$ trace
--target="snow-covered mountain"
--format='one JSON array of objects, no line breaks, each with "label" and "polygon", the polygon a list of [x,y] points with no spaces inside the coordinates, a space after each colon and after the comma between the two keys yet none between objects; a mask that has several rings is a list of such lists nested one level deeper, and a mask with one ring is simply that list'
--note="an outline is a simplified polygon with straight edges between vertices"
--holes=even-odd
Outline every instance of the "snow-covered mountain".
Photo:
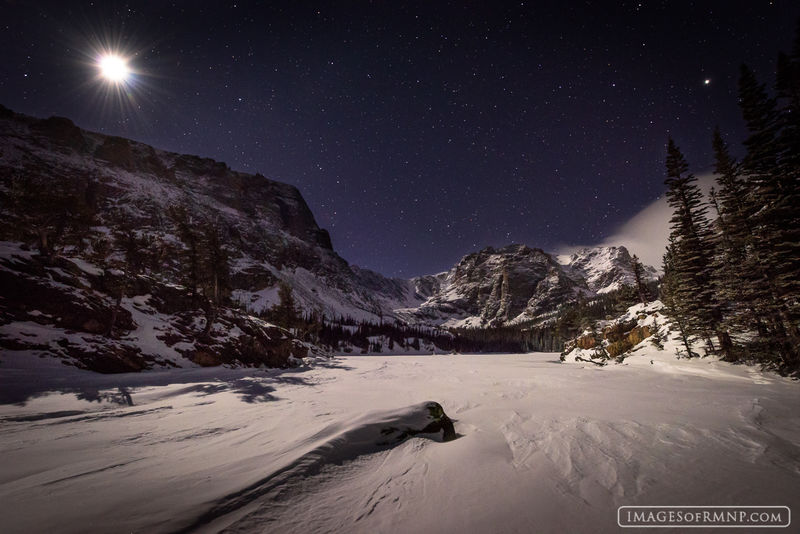
[{"label": "snow-covered mountain", "polygon": [[[223,162],[162,151],[141,143],[82,130],[63,117],[38,120],[4,109],[0,110],[0,179],[6,192],[26,185],[20,177],[31,176],[28,186],[43,189],[54,183],[60,195],[79,197],[92,196],[91,216],[82,238],[86,249],[77,252],[88,259],[101,242],[115,244],[117,229],[134,229],[138,238],[152,242],[152,248],[165,252],[179,242],[176,225],[169,211],[176,206],[185,208],[196,226],[211,221],[218,227],[232,261],[233,300],[250,312],[261,312],[277,302],[277,282],[286,281],[294,290],[297,301],[305,310],[317,310],[329,316],[348,316],[358,319],[377,320],[379,315],[391,309],[411,306],[420,301],[409,281],[392,279],[350,265],[333,251],[328,233],[319,227],[297,188],[259,176],[232,171]],[[25,228],[33,235],[46,215],[20,213],[27,206],[6,204],[1,229],[4,240],[22,240]],[[179,264],[169,257],[157,271],[162,278],[176,280]],[[40,207],[49,199],[40,199]],[[53,229],[51,239],[59,232]]]},{"label": "snow-covered mountain", "polygon": [[[32,362],[38,354],[59,358],[65,363],[104,372],[130,371],[159,366],[218,365],[222,363],[280,366],[314,349],[293,339],[290,334],[252,315],[276,303],[278,282],[290,284],[302,309],[369,319],[377,318],[383,309],[414,305],[410,283],[351,267],[333,251],[327,232],[319,228],[297,188],[258,176],[235,172],[212,160],[166,152],[130,140],[84,131],[65,118],[35,119],[0,108],[0,346],[4,363],[18,355]],[[230,258],[230,300],[211,311],[186,280],[194,244],[185,242],[182,232],[201,239],[213,232]]]},{"label": "snow-covered mountain", "polygon": [[[596,294],[601,294],[620,289],[623,285],[634,286],[635,282],[632,266],[632,259],[628,250],[623,246],[610,246],[585,248],[573,254],[556,256],[556,260],[576,279],[583,279],[586,283],[589,290]],[[644,266],[644,278],[649,281],[657,278],[657,271],[651,266]]]},{"label": "snow-covered mountain", "polygon": [[[324,314],[327,319],[344,318],[377,322],[390,320],[419,326],[482,327],[519,323],[551,314],[562,304],[583,295],[599,294],[633,282],[629,253],[622,247],[588,249],[564,259],[520,244],[468,254],[447,272],[405,280],[390,278],[349,264],[333,250],[328,233],[319,227],[298,189],[292,186],[230,169],[222,162],[163,151],[135,141],[82,130],[65,118],[34,119],[0,107],[0,242],[0,265],[5,287],[27,287],[39,297],[36,309],[26,304],[23,297],[4,288],[0,306],[0,343],[16,347],[24,337],[16,323],[33,322],[32,329],[61,328],[67,314],[79,315],[83,322],[69,321],[68,331],[97,336],[116,328],[124,338],[138,332],[158,314],[168,323],[157,336],[150,328],[151,344],[119,347],[121,360],[183,348],[184,357],[217,361],[191,340],[191,323],[203,324],[201,309],[192,317],[185,298],[187,258],[192,246],[181,233],[193,228],[197,234],[217,233],[230,262],[228,307],[216,315],[221,329],[261,331],[247,316],[263,313],[277,303],[279,283],[288,283],[302,312]],[[70,345],[69,333],[38,332],[35,345],[53,347],[60,342]],[[72,305],[58,309],[52,304],[61,292]],[[48,249],[52,261],[42,263],[37,259],[36,250]],[[118,271],[135,275],[120,290]],[[146,359],[122,366],[149,366]],[[94,351],[106,343],[98,337]],[[193,288],[191,301],[198,307]]]},{"label": "snow-covered mountain", "polygon": [[[453,327],[482,327],[531,321],[553,312],[562,304],[575,300],[579,295],[590,296],[611,292],[625,285],[633,286],[635,282],[630,253],[623,247],[604,247],[588,248],[568,257],[551,255],[539,249],[517,244],[498,249],[488,248],[466,256],[448,272],[412,280],[419,296],[428,296],[423,303],[413,308],[394,310],[405,321]],[[655,279],[655,269],[646,266],[645,279]]]}]

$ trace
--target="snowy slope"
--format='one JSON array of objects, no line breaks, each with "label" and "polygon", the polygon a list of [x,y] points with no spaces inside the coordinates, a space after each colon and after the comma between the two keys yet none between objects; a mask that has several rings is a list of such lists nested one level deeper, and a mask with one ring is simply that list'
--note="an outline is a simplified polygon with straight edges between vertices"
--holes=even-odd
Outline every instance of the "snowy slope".
[{"label": "snowy slope", "polygon": [[162,151],[138,142],[82,130],[66,118],[35,119],[0,108],[0,213],[0,240],[17,241],[31,237],[20,231],[36,227],[36,213],[30,213],[30,206],[14,202],[14,191],[28,184],[20,177],[33,176],[35,189],[55,187],[67,196],[94,198],[92,220],[83,231],[81,250],[69,252],[80,261],[97,255],[102,243],[113,251],[106,261],[119,260],[117,237],[121,230],[133,228],[138,238],[151,241],[154,254],[167,257],[153,272],[175,283],[180,266],[174,257],[181,246],[171,211],[175,206],[187,208],[192,226],[211,221],[217,225],[232,261],[232,281],[235,301],[250,313],[260,313],[277,302],[277,283],[284,281],[297,289],[297,300],[306,312],[317,311],[329,317],[350,317],[372,321],[396,308],[414,306],[423,301],[409,281],[392,279],[347,264],[332,248],[328,232],[319,227],[298,189],[262,176],[233,171],[223,163],[199,157]]},{"label": "snowy slope", "polygon": [[[559,363],[556,355],[344,357],[328,364],[288,372],[214,369],[190,369],[108,377],[77,372],[52,374],[40,368],[35,381],[28,370],[6,370],[0,377],[0,459],[0,499],[4,533],[112,531],[283,532],[616,532],[616,506],[654,504],[765,504],[800,507],[800,389],[788,379],[707,359],[686,361],[647,348],[619,365],[603,367]],[[439,401],[461,437],[447,444],[436,433],[387,444],[378,429],[404,426],[425,400]]]},{"label": "snowy slope", "polygon": [[321,353],[318,348],[295,338],[290,332],[234,308],[218,306],[211,319],[194,303],[187,288],[141,274],[129,278],[127,295],[117,299],[112,296],[117,275],[81,258],[62,256],[43,263],[35,254],[16,243],[0,241],[0,352],[0,368],[37,367],[41,358],[50,359],[60,367],[64,364],[102,373],[125,372],[156,368],[208,366],[213,365],[274,366],[283,367],[292,363],[292,359]]},{"label": "snowy slope", "polygon": [[[615,291],[624,285],[635,286],[630,253],[623,247],[603,247],[587,248],[571,255],[554,255],[523,245],[510,245],[497,249],[490,247],[466,256],[448,272],[429,277],[421,277],[413,280],[420,296],[428,295],[424,302],[412,308],[394,310],[396,315],[410,323],[456,327],[480,328],[531,321],[552,314],[560,306],[581,296],[592,296]],[[645,281],[655,280],[655,269],[645,266]]]},{"label": "snowy slope", "polygon": [[[631,265],[631,257],[629,252],[624,246],[599,246],[586,248],[572,254],[556,256],[556,260],[574,277],[584,280],[591,291],[596,294],[607,293],[619,289],[622,285],[635,286],[635,279]],[[652,266],[644,266],[645,271],[644,276],[645,281],[655,280],[657,278],[656,271]]]}]

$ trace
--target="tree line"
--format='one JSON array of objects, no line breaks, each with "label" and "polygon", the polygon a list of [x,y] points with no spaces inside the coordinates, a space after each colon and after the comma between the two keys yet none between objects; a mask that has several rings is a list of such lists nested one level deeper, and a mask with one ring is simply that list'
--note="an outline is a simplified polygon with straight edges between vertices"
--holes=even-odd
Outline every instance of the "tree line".
[{"label": "tree line", "polygon": [[[294,298],[291,286],[284,282],[279,283],[278,302],[260,314],[262,318],[289,330],[302,340],[338,351],[350,349],[363,352],[376,352],[406,349],[420,350],[423,346],[435,345],[438,350],[463,353],[486,352],[504,352],[517,353],[533,351],[557,352],[563,349],[565,342],[596,326],[598,321],[616,317],[638,302],[647,303],[658,293],[657,281],[644,281],[642,263],[634,256],[631,262],[631,269],[634,274],[635,286],[624,285],[615,291],[590,297],[579,297],[576,301],[563,303],[549,318],[485,328],[439,328],[410,325],[393,320],[356,320],[351,317],[327,318],[324,314],[302,311]],[[374,342],[374,338],[381,338],[383,343]]]},{"label": "tree line", "polygon": [[664,255],[662,297],[675,330],[680,334],[686,357],[695,357],[692,340],[702,340],[708,352],[719,353],[724,360],[757,362],[786,374],[800,374],[800,139],[800,30],[799,26],[792,54],[779,54],[773,91],[759,81],[751,69],[742,64],[738,83],[739,103],[747,132],[742,160],[733,157],[722,133],[716,128],[711,141],[715,159],[716,182],[708,197],[704,196],[681,151],[672,138],[668,140],[666,167],[667,200],[673,211],[669,244]]}]

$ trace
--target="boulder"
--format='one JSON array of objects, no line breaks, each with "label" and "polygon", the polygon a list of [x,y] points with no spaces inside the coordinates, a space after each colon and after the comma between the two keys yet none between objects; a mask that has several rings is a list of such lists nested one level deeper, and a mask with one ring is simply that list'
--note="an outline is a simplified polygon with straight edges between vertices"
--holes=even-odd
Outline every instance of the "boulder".
[{"label": "boulder", "polygon": [[390,439],[380,442],[379,445],[385,445],[394,444],[420,434],[441,434],[442,441],[447,442],[458,438],[452,420],[446,415],[441,405],[437,402],[429,401],[411,409],[401,417],[395,419],[380,430],[381,434]]}]

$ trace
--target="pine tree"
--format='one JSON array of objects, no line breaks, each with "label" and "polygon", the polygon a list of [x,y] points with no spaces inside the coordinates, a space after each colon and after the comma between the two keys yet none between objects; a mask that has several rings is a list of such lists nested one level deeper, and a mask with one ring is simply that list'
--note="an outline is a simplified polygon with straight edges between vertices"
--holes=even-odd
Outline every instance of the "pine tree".
[{"label": "pine tree", "polygon": [[690,358],[698,355],[692,351],[692,343],[690,338],[689,327],[688,307],[684,305],[684,301],[679,298],[678,293],[679,280],[675,266],[674,259],[676,246],[673,238],[670,238],[670,242],[664,255],[663,260],[663,268],[664,274],[662,278],[661,291],[661,299],[664,304],[670,322],[677,330],[687,355]]},{"label": "pine tree", "polygon": [[795,173],[800,166],[800,118],[800,19],[798,19],[793,49],[790,55],[780,53],[778,58],[776,74],[776,89],[782,130],[779,137],[780,147],[783,163],[789,170],[793,169]]},{"label": "pine tree", "polygon": [[138,235],[130,226],[122,224],[114,234],[116,242],[123,252],[123,262],[115,262],[112,267],[105,269],[103,276],[105,289],[112,297],[113,302],[108,326],[106,332],[107,337],[113,337],[117,319],[121,308],[122,300],[126,296],[135,277],[142,272],[144,255],[142,251],[146,246],[146,240]]},{"label": "pine tree", "polygon": [[70,187],[68,182],[55,180],[45,181],[42,177],[26,173],[20,173],[12,176],[8,189],[1,198],[8,203],[12,213],[17,217],[16,229],[26,241],[33,235],[41,259],[49,263],[57,254],[63,239],[69,228],[75,221],[75,211],[81,204],[81,200]]},{"label": "pine tree", "polygon": [[229,256],[224,246],[218,224],[208,221],[205,225],[200,246],[201,251],[200,268],[202,284],[207,297],[216,305],[220,305],[227,296],[230,290],[230,263]]},{"label": "pine tree", "polygon": [[279,326],[288,329],[296,328],[298,321],[298,312],[291,286],[286,281],[279,282],[278,291],[279,302],[272,307],[269,316],[272,321]]},{"label": "pine tree", "polygon": [[745,122],[750,135],[743,143],[747,150],[742,166],[750,173],[752,183],[758,183],[763,186],[766,177],[775,172],[778,166],[778,146],[776,142],[779,130],[779,116],[775,99],[768,96],[765,85],[759,83],[753,72],[745,64],[740,67],[739,92],[740,105]]},{"label": "pine tree", "polygon": [[722,327],[722,312],[716,297],[712,283],[712,264],[713,254],[710,237],[709,222],[706,215],[707,207],[694,175],[689,172],[688,164],[674,141],[669,138],[666,164],[667,176],[665,183],[668,187],[666,195],[668,203],[673,209],[673,215],[670,221],[672,249],[672,296],[680,307],[688,333],[700,336],[712,350],[711,335],[716,335],[722,352],[729,358],[731,351],[730,337]]},{"label": "pine tree", "polygon": [[[745,201],[746,189],[740,174],[740,166],[731,155],[718,128],[713,135],[713,148],[715,156],[715,172],[718,189],[711,188],[710,201],[717,216],[714,226],[715,231],[713,236],[714,252],[712,263],[712,279],[717,300],[723,315],[723,328],[741,330],[748,327],[756,318],[753,303],[756,299],[756,295],[762,288],[759,274],[748,261],[747,246],[752,232]],[[727,358],[734,358],[735,354],[731,350]],[[743,285],[742,280],[749,280]]]},{"label": "pine tree", "polygon": [[778,138],[780,160],[778,174],[775,181],[781,193],[779,200],[774,208],[773,217],[778,221],[774,228],[777,232],[772,259],[775,265],[776,283],[785,306],[782,315],[785,320],[790,343],[794,350],[788,356],[793,359],[793,366],[797,369],[800,365],[800,333],[797,328],[800,321],[800,19],[799,17],[792,54],[788,56],[781,54],[778,63],[776,77],[780,131]]},{"label": "pine tree", "polygon": [[203,290],[206,323],[202,335],[207,336],[210,332],[216,317],[217,309],[223,299],[227,297],[230,289],[229,284],[230,271],[229,258],[227,252],[223,246],[219,228],[217,224],[209,221],[205,223],[199,247],[199,282]]},{"label": "pine tree", "polygon": [[201,282],[201,247],[202,235],[195,225],[195,221],[184,206],[171,206],[168,213],[176,226],[178,235],[184,247],[179,251],[179,257],[182,276],[185,285],[189,288],[193,301],[196,305],[199,294],[198,290]]},{"label": "pine tree", "polygon": [[311,312],[300,319],[298,324],[300,324],[299,328],[298,337],[303,340],[315,345],[319,344],[320,342],[324,319],[315,312]]},{"label": "pine tree", "polygon": [[634,254],[631,259],[631,266],[634,276],[636,287],[640,301],[644,305],[646,305],[648,301],[647,294],[647,290],[644,281],[644,268],[638,257]]},{"label": "pine tree", "polygon": [[664,350],[664,340],[663,336],[660,331],[660,326],[658,323],[657,319],[654,318],[653,327],[652,325],[653,331],[650,337],[650,342],[656,349],[660,351]]},{"label": "pine tree", "polygon": [[764,290],[753,304],[758,313],[766,318],[772,346],[778,355],[777,366],[784,370],[797,369],[800,364],[798,349],[800,345],[800,332],[797,325],[800,314],[800,193],[797,188],[800,177],[796,154],[792,149],[796,139],[792,124],[798,120],[796,116],[792,117],[792,91],[787,88],[781,89],[787,77],[791,80],[794,60],[790,60],[788,68],[784,59],[778,79],[779,94],[783,95],[784,106],[779,110],[777,100],[768,96],[764,85],[758,83],[752,71],[743,65],[739,84],[741,108],[749,134],[744,143],[747,152],[742,164],[748,192],[746,199],[750,224],[752,229],[748,245],[748,254],[754,271],[758,272]]}]

